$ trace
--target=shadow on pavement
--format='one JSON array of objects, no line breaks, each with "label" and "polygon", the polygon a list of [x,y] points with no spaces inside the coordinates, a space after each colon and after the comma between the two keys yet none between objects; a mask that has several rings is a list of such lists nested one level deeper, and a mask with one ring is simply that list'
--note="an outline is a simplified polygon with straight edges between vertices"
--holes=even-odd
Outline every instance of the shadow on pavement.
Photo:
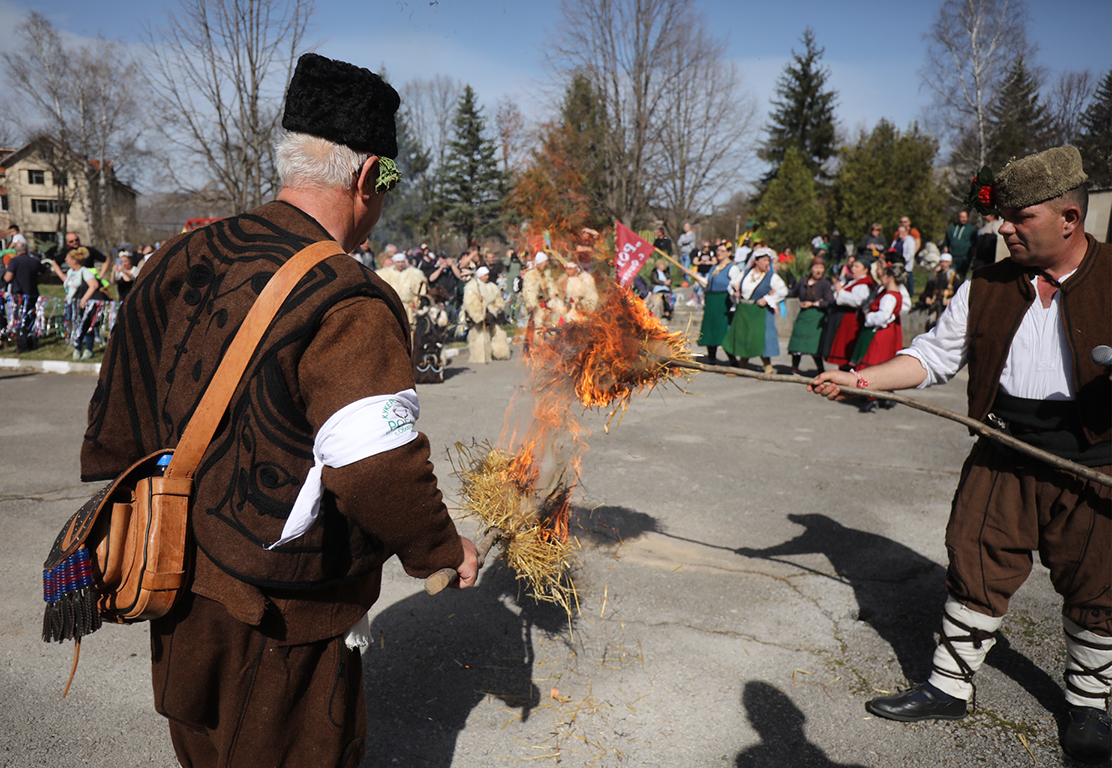
[{"label": "shadow on pavement", "polygon": [[444,369],[444,380],[446,381],[458,375],[466,373],[473,373],[472,369],[465,367],[448,365]]},{"label": "shadow on pavement", "polygon": [[660,532],[657,519],[649,515],[625,507],[615,506],[600,506],[590,509],[572,506],[569,527],[571,533],[581,539],[597,544],[619,543],[636,538],[648,532]]},{"label": "shadow on pavement", "polygon": [[[363,655],[364,679],[369,725],[365,766],[394,765],[447,768],[452,764],[457,738],[474,706],[490,695],[517,711],[516,717],[526,721],[540,701],[540,692],[532,681],[535,631],[556,637],[567,628],[567,615],[561,608],[520,595],[514,574],[503,566],[487,570],[476,588],[460,592],[449,590],[433,597],[421,593],[405,599],[377,614],[371,625],[372,646]],[[507,711],[504,722],[516,716]]]},{"label": "shadow on pavement", "polygon": [[[820,553],[827,558],[840,578],[853,589],[858,605],[858,620],[868,623],[891,647],[908,682],[922,682],[929,676],[935,645],[935,634],[941,626],[942,606],[945,600],[945,569],[911,549],[880,535],[847,527],[823,514],[788,514],[787,519],[804,527],[805,531],[792,540],[764,549],[741,548],[734,551],[739,555],[782,562],[807,570],[804,566],[779,559],[785,556]],[[1054,679],[1025,656],[1012,648],[1006,637],[1001,635],[985,662],[1017,682],[1050,712],[1060,712],[1064,707],[1064,695]]]},{"label": "shadow on pavement", "polygon": [[846,527],[829,517],[819,514],[789,514],[786,519],[804,527],[804,531],[792,540],[764,549],[741,548],[734,551],[740,555],[786,563],[800,568],[804,567],[780,558],[797,555],[821,554],[828,560],[839,578],[852,589],[858,604],[858,620],[867,623],[892,647],[906,679],[919,682],[928,676],[935,644],[932,633],[940,626],[944,598],[945,569],[912,549],[877,534]]},{"label": "shadow on pavement", "polygon": [[806,717],[786,694],[770,684],[759,681],[751,681],[746,683],[742,696],[742,703],[752,726],[760,738],[761,742],[738,753],[735,763],[736,768],[783,768],[788,765],[797,768],[865,768],[857,764],[847,764],[831,761],[820,748],[808,742],[803,728]]}]

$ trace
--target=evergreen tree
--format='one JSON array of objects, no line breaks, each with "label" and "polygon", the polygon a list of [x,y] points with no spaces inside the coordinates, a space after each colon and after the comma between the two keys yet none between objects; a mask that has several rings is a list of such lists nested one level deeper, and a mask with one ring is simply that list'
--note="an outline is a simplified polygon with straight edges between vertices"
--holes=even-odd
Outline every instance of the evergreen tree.
[{"label": "evergreen tree", "polygon": [[772,246],[778,250],[790,247],[801,253],[808,252],[811,239],[823,231],[824,215],[822,205],[817,201],[818,185],[812,174],[812,170],[801,153],[794,147],[787,147],[777,177],[770,182],[757,206],[756,214]]},{"label": "evergreen tree", "polygon": [[1021,54],[1016,59],[1009,71],[1003,88],[990,109],[990,121],[992,138],[986,164],[995,171],[1001,169],[1010,159],[1022,157],[1048,148],[1053,145],[1053,124],[1045,105],[1040,101],[1039,92],[1040,84],[1035,74],[1029,70]]},{"label": "evergreen tree", "polygon": [[604,139],[604,121],[592,86],[585,76],[576,74],[568,85],[559,118],[542,127],[539,146],[533,151],[530,162],[518,179],[507,201],[507,207],[535,233],[546,231],[551,236],[577,240],[582,227],[601,229],[611,224],[605,209],[605,179],[600,147]]},{"label": "evergreen tree", "polygon": [[475,238],[501,233],[500,217],[508,186],[505,175],[497,163],[495,142],[486,134],[485,121],[477,104],[473,89],[468,84],[460,97],[453,123],[453,135],[448,143],[446,156],[440,179],[440,191],[444,217],[469,244]]},{"label": "evergreen tree", "polygon": [[386,196],[383,213],[373,233],[378,242],[413,242],[427,238],[433,210],[433,189],[430,175],[431,155],[422,145],[412,126],[408,111],[404,109],[397,114],[396,123],[398,154],[396,161],[401,177],[399,185]]},{"label": "evergreen tree", "polygon": [[1090,186],[1098,188],[1112,187],[1112,69],[1103,79],[1081,119],[1081,136],[1078,143],[1085,169],[1090,178]]},{"label": "evergreen tree", "polygon": [[933,167],[939,148],[934,138],[920,131],[916,124],[903,134],[886,120],[881,119],[869,134],[862,131],[855,143],[840,148],[838,171],[833,183],[832,216],[834,225],[851,241],[856,242],[867,233],[872,222],[881,222],[885,233],[894,232],[901,216],[908,215],[925,240],[939,238],[944,232],[943,212],[947,192],[935,179]]},{"label": "evergreen tree", "polygon": [[609,218],[605,211],[606,189],[606,171],[603,158],[602,146],[605,141],[606,120],[598,95],[587,76],[577,72],[567,88],[561,110],[561,122],[567,133],[566,162],[573,165],[580,178],[581,189],[588,202],[587,225],[597,229],[609,225]]},{"label": "evergreen tree", "polygon": [[772,167],[762,182],[766,184],[778,175],[788,149],[796,149],[816,180],[825,183],[829,178],[824,164],[835,154],[835,124],[834,111],[836,92],[826,86],[830,72],[818,63],[825,49],[816,47],[813,31],[808,27],[803,34],[804,53],[800,54],[793,49],[793,61],[788,64],[777,82],[777,99],[773,100],[771,123],[767,128],[769,137],[757,154],[760,158],[770,163]]}]

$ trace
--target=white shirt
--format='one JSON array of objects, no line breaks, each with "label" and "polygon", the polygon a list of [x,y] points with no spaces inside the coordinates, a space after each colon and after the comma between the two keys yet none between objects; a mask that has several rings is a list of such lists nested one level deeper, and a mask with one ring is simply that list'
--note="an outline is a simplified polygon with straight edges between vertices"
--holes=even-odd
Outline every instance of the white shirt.
[{"label": "white shirt", "polygon": [[[1000,390],[1018,398],[1045,400],[1072,400],[1076,397],[1070,372],[1073,363],[1060,315],[1060,292],[1056,292],[1047,309],[1037,297],[1024,316],[1013,338],[1000,379]],[[920,388],[948,381],[967,363],[969,295],[973,280],[962,284],[932,330],[915,338],[910,346],[899,353],[914,356],[928,373]],[[1075,273],[1071,272],[1059,280],[1063,282]],[[1037,277],[1030,281],[1035,285]]]},{"label": "white shirt", "polygon": [[879,304],[879,309],[874,312],[868,312],[865,316],[865,326],[878,329],[886,328],[893,320],[895,315],[896,298],[890,293],[885,293],[881,298]]},{"label": "white shirt", "polygon": [[[742,300],[749,300],[757,286],[764,280],[766,274],[759,274],[753,269],[743,275],[739,273],[736,282],[731,278],[731,286],[738,294]],[[786,285],[777,273],[772,272],[769,292],[763,297],[769,307],[775,311],[780,301],[787,297],[788,290]]]},{"label": "white shirt", "polygon": [[864,306],[868,300],[871,293],[871,287],[866,283],[860,281],[848,283],[844,289],[835,291],[835,303],[841,306],[857,308]]},{"label": "white shirt", "polygon": [[910,312],[912,301],[910,295],[905,285],[900,284],[899,289],[902,299],[900,313],[901,318],[905,317]]},{"label": "white shirt", "polygon": [[898,238],[892,242],[891,248],[900,252],[904,258],[906,270],[909,274],[914,267],[915,245],[915,238],[909,235],[901,240]]}]

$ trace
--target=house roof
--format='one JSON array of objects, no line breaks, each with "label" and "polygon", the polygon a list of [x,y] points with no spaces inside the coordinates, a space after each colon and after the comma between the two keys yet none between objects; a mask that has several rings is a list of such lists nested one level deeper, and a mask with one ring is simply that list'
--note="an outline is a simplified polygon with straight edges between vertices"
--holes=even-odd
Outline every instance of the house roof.
[{"label": "house roof", "polygon": [[[61,148],[60,142],[48,136],[40,136],[32,140],[21,147],[14,149],[0,148],[0,173],[6,173],[7,168],[32,153],[43,143],[48,143],[57,148]],[[105,163],[105,170],[114,184],[125,189],[138,197],[138,192],[129,185],[116,178],[111,161]],[[100,171],[100,160],[86,159],[92,169]],[[80,158],[77,152],[71,151],[74,156]]]}]

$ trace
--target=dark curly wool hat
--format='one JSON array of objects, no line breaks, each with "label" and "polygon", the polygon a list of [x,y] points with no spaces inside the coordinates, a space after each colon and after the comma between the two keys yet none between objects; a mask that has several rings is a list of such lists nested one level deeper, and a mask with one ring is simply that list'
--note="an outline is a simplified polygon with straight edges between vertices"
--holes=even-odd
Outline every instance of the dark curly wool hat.
[{"label": "dark curly wool hat", "polygon": [[400,105],[399,93],[378,75],[364,68],[344,62],[333,60],[308,52],[300,57],[288,89],[282,127],[289,131],[306,133],[321,137],[356,150],[394,159],[398,154],[394,116]]},{"label": "dark curly wool hat", "polygon": [[1088,178],[1084,171],[1079,150],[1073,146],[1068,145],[1054,148],[1013,161],[1007,165],[996,177],[994,194],[996,205],[1001,208],[1022,208],[1040,203],[1060,196],[1066,192],[1086,182]]}]

